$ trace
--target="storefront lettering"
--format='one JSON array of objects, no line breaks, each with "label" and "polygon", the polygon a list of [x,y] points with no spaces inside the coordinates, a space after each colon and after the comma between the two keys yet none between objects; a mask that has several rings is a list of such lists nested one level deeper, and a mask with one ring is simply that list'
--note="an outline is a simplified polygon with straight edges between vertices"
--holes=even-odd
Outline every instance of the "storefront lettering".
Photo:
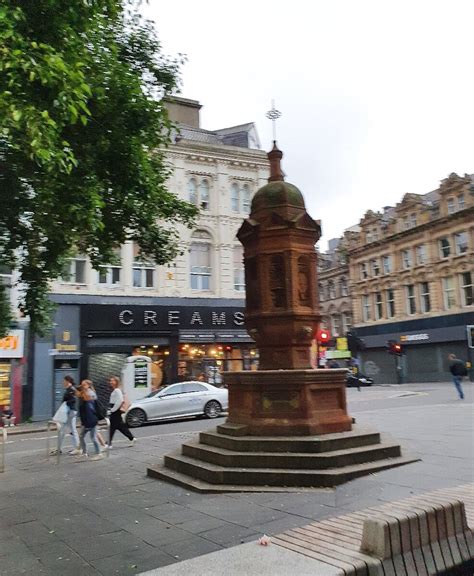
[{"label": "storefront lettering", "polygon": [[425,333],[421,334],[404,335],[400,336],[400,341],[403,342],[410,342],[415,341],[428,340],[429,338],[429,334]]},{"label": "storefront lettering", "polygon": [[240,311],[229,312],[223,311],[198,311],[196,310],[185,313],[181,310],[154,310],[146,309],[142,311],[126,309],[118,312],[118,318],[121,325],[126,326],[134,325],[135,329],[142,321],[143,326],[158,326],[161,324],[165,324],[169,326],[190,327],[195,326],[219,326],[224,327],[229,325],[240,326],[244,326],[244,313]]},{"label": "storefront lettering", "polygon": [[212,324],[215,325],[226,325],[226,316],[225,312],[218,313],[214,312],[212,312]]},{"label": "storefront lettering", "polygon": [[157,321],[156,318],[157,314],[155,311],[145,310],[144,313],[144,324],[148,326],[149,322],[154,323],[152,324],[157,325]]},{"label": "storefront lettering", "polygon": [[[133,314],[130,310],[124,310],[120,312],[119,316],[119,320],[122,324],[126,325],[130,325],[134,323]],[[125,319],[125,315],[129,316],[131,317],[126,318]]]},{"label": "storefront lettering", "polygon": [[235,312],[234,315],[234,324],[238,326],[242,326],[244,323],[244,313],[242,312]]},{"label": "storefront lettering", "polygon": [[193,312],[190,324],[193,325],[196,323],[202,325],[203,323],[201,316],[199,312]]},{"label": "storefront lettering", "polygon": [[180,323],[180,317],[179,319],[180,312],[178,311],[169,311],[168,314],[168,325],[179,325]]}]

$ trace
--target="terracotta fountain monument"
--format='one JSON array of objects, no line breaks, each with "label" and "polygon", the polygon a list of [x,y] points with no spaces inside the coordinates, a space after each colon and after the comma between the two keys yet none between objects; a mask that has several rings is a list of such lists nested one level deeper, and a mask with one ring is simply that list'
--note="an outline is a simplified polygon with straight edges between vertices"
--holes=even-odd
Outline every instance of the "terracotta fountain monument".
[{"label": "terracotta fountain monument", "polygon": [[199,435],[199,441],[183,444],[180,451],[164,456],[164,465],[150,466],[147,474],[206,492],[260,490],[288,490],[300,487],[334,486],[353,478],[414,461],[403,457],[399,444],[382,440],[378,432],[357,427],[347,412],[345,380],[346,369],[311,369],[310,348],[320,320],[317,290],[316,245],[321,233],[320,225],[307,214],[303,196],[297,187],[284,181],[280,164],[282,153],[275,144],[269,153],[270,181],[256,193],[252,201],[251,212],[236,234],[244,247],[246,290],[246,329],[257,344],[260,356],[259,371],[225,372],[224,383],[229,389],[229,413],[225,423]]}]

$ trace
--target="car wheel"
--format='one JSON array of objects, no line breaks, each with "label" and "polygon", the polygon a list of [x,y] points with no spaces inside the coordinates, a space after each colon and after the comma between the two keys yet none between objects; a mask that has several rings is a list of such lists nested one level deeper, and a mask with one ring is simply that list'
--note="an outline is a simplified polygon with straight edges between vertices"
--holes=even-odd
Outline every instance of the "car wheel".
[{"label": "car wheel", "polygon": [[222,410],[222,408],[220,404],[215,400],[211,400],[205,405],[204,410],[204,415],[208,418],[215,418],[219,416]]},{"label": "car wheel", "polygon": [[146,413],[141,409],[136,408],[131,410],[127,415],[126,420],[128,426],[133,428],[142,426],[146,421]]}]

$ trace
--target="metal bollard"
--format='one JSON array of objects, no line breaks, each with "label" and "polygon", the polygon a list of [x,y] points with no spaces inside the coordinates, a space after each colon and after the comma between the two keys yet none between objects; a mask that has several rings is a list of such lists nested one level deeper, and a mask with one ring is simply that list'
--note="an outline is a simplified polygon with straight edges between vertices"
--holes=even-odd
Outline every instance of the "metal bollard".
[{"label": "metal bollard", "polygon": [[2,449],[0,461],[0,473],[3,473],[5,470],[5,454],[7,438],[7,432],[5,427],[3,427],[2,429],[1,427],[2,435],[1,441],[2,447]]},{"label": "metal bollard", "polygon": [[47,452],[46,456],[49,461],[51,454],[50,455],[51,450],[51,425],[56,426],[57,437],[56,446],[57,450],[56,451],[56,464],[60,464],[60,457],[61,455],[59,447],[59,433],[61,426],[61,424],[52,420],[47,422],[47,444],[46,446]]}]

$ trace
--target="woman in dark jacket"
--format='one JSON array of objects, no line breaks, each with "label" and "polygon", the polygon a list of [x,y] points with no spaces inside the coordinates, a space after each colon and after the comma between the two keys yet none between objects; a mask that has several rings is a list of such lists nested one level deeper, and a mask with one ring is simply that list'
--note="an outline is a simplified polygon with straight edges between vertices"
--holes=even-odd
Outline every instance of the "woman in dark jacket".
[{"label": "woman in dark jacket", "polygon": [[103,458],[102,454],[100,452],[100,448],[97,436],[97,426],[99,419],[99,409],[97,405],[97,402],[91,394],[90,390],[92,386],[92,382],[89,380],[83,380],[78,392],[79,404],[79,414],[81,419],[82,427],[80,438],[80,444],[84,458],[87,458],[87,449],[85,441],[85,436],[89,431],[95,450],[95,455],[91,456],[90,460],[99,460]]}]

